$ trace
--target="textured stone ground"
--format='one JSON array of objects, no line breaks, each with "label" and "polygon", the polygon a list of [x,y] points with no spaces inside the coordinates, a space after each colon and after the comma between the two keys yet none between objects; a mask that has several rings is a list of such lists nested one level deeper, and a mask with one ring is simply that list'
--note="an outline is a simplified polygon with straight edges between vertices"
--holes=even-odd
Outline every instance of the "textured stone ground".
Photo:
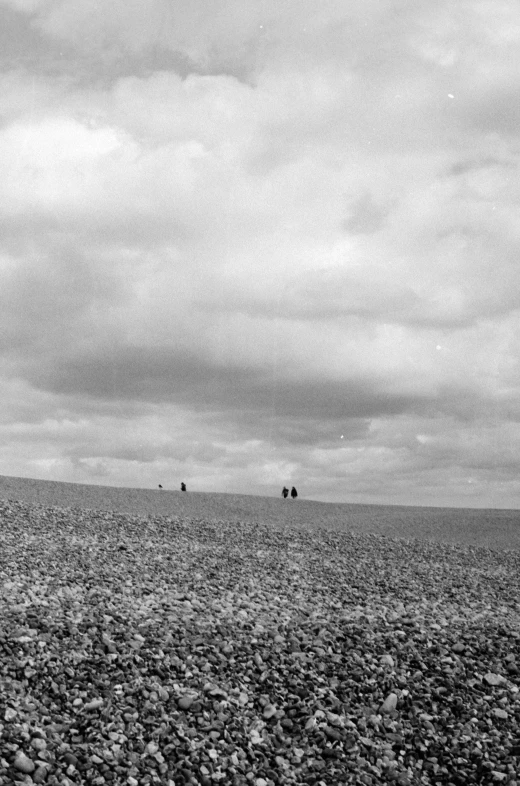
[{"label": "textured stone ground", "polygon": [[[95,489],[105,500],[96,504],[92,488],[2,479],[0,499],[0,783],[97,784],[256,784],[458,784],[515,783],[520,763],[520,617],[519,612],[520,552],[442,542],[470,531],[470,513],[452,511],[394,510],[388,530],[407,540],[368,532],[385,526],[385,510],[231,496]],[[517,513],[487,511],[467,538],[496,543],[496,527],[504,539]],[[414,511],[416,540],[408,537]],[[334,518],[328,507],[349,514]]]},{"label": "textured stone ground", "polygon": [[370,532],[396,537],[425,539],[448,543],[482,546],[498,549],[520,549],[520,510],[456,509],[321,503],[299,498],[295,501],[278,498],[242,495],[182,492],[174,490],[134,489],[73,484],[0,476],[0,499],[11,499],[49,506],[78,507],[119,512],[134,515],[178,516],[198,519],[269,523],[284,526],[296,526],[315,530],[319,528],[339,529],[363,533]]}]

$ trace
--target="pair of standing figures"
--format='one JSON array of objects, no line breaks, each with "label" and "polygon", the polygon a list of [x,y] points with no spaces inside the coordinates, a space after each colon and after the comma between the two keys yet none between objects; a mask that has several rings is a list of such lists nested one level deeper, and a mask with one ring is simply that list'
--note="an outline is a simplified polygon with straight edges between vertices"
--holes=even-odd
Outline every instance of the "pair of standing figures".
[{"label": "pair of standing figures", "polygon": [[[294,499],[298,496],[296,488],[293,486],[290,493],[292,498],[293,499]],[[287,498],[289,494],[289,490],[284,486],[282,491],[282,495],[284,499]]]}]

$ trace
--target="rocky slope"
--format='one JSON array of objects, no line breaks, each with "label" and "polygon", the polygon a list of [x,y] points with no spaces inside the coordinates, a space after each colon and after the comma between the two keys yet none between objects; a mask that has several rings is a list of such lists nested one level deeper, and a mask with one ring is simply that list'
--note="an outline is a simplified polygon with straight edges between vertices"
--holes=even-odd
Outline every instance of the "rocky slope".
[{"label": "rocky slope", "polygon": [[[219,516],[218,494],[204,515],[137,515],[79,505],[70,508],[0,499],[0,784],[37,783],[65,786],[80,784],[252,784],[259,786],[278,784],[515,784],[520,757],[519,593],[520,553],[421,539],[401,539],[347,529],[344,521],[296,519],[306,504],[270,500],[278,515],[266,515],[264,522]],[[247,499],[225,503],[247,507]]]}]

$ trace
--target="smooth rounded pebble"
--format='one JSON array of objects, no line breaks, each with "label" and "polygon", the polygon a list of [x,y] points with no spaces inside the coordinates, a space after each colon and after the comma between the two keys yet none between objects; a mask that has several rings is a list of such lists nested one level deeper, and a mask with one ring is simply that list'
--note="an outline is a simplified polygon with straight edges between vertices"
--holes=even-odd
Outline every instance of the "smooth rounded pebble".
[{"label": "smooth rounded pebble", "polygon": [[16,753],[13,765],[15,769],[26,774],[29,774],[35,771],[36,765],[24,752],[20,751]]}]

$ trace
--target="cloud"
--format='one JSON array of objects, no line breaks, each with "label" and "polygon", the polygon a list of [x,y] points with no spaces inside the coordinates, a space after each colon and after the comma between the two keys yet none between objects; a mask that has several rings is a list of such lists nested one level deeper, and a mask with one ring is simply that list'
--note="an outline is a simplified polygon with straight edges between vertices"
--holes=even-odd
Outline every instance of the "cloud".
[{"label": "cloud", "polygon": [[334,420],[396,414],[413,406],[414,399],[423,400],[422,391],[402,393],[386,389],[383,381],[375,379],[318,379],[302,375],[293,380],[285,378],[283,369],[272,374],[270,368],[234,367],[229,364],[205,363],[200,355],[193,353],[190,357],[174,350],[158,351],[150,347],[123,349],[109,357],[77,357],[66,360],[61,356],[57,364],[49,367],[35,364],[28,373],[32,382],[41,389],[68,395],[81,394],[103,399],[173,403],[199,410],[262,412],[267,415],[275,409],[277,416],[320,418]]},{"label": "cloud", "polygon": [[352,234],[362,233],[360,234],[368,234],[380,230],[384,223],[385,211],[373,202],[371,195],[368,193],[357,199],[351,209],[351,215],[345,220],[343,225],[346,232]]},{"label": "cloud", "polygon": [[106,3],[95,12],[83,2],[0,2],[14,36],[8,47],[31,53],[0,73],[3,113],[0,128],[0,369],[6,407],[3,421],[6,471],[130,485],[140,479],[155,486],[157,473],[182,474],[208,488],[272,489],[269,484],[301,480],[315,497],[375,500],[494,500],[502,487],[513,501],[516,449],[494,449],[518,421],[518,153],[515,100],[517,28],[513,3],[404,4],[335,1],[292,5],[221,2],[208,11],[201,3]]},{"label": "cloud", "polygon": [[243,4],[224,1],[214,3],[210,9],[203,2],[180,2],[173,5],[163,0],[152,0],[145,5],[136,1],[109,0],[93,12],[92,6],[83,0],[71,0],[65,3],[60,0],[43,1],[3,0],[4,4],[30,17],[33,26],[44,35],[72,46],[82,53],[94,52],[108,64],[124,56],[140,56],[150,49],[178,52],[200,67],[208,66],[210,59],[232,64],[240,56],[247,56],[250,45],[260,33],[261,8],[252,3]]}]

